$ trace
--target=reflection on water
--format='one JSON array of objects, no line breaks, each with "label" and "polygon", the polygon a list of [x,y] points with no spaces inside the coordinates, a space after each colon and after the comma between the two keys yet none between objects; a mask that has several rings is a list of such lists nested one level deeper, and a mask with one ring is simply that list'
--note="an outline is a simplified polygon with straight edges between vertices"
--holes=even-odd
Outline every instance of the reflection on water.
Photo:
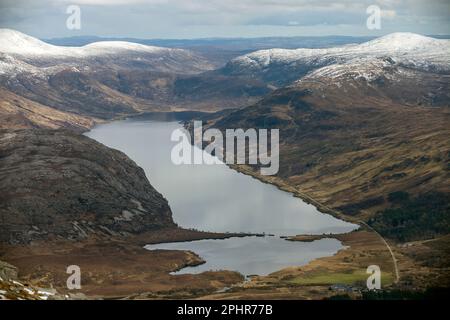
[{"label": "reflection on water", "polygon": [[170,156],[172,147],[177,143],[170,141],[171,132],[182,126],[175,122],[160,122],[140,120],[126,120],[98,126],[86,135],[106,145],[122,151],[144,169],[152,185],[168,199],[176,223],[185,228],[219,232],[244,232],[274,234],[278,236],[234,238],[223,240],[208,240],[150,245],[145,248],[152,249],[190,250],[200,255],[207,263],[196,267],[183,269],[177,273],[196,273],[208,270],[236,270],[245,275],[254,274],[266,274],[288,266],[305,264],[316,258],[333,255],[343,246],[336,239],[324,239],[308,243],[290,242],[279,238],[280,235],[338,233],[352,231],[356,226],[319,212],[316,208],[291,195],[272,186],[232,170],[225,165],[185,165],[177,166],[172,164]]},{"label": "reflection on water", "polygon": [[168,199],[176,223],[183,227],[216,232],[246,232],[284,235],[334,233],[351,231],[355,226],[320,212],[314,207],[293,196],[274,187],[232,170],[225,165],[173,165],[170,158],[171,150],[176,143],[169,140],[172,131],[182,126],[175,122],[159,122],[126,120],[99,126],[93,129],[87,135],[109,146],[123,151],[144,169],[152,185]]},{"label": "reflection on water", "polygon": [[190,250],[200,255],[207,262],[199,266],[184,268],[174,274],[197,273],[212,270],[230,270],[237,271],[244,275],[265,275],[289,266],[300,266],[320,257],[333,255],[342,247],[341,243],[335,239],[323,239],[312,242],[295,242],[287,241],[278,237],[247,237],[243,238],[233,238],[222,240],[204,240],[189,242],[185,242],[151,245],[145,247],[150,250],[158,249],[171,250]]}]

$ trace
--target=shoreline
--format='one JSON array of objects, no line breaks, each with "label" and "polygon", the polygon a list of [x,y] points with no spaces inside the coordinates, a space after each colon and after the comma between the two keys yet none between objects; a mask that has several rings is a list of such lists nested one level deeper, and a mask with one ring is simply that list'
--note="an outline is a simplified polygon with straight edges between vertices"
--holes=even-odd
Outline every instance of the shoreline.
[{"label": "shoreline", "polygon": [[275,186],[280,190],[289,193],[305,202],[305,203],[313,205],[319,212],[324,214],[328,214],[336,218],[359,226],[359,228],[364,227],[359,220],[344,214],[321,203],[308,195],[297,190],[293,187],[282,181],[280,178],[272,176],[263,176],[259,174],[251,169],[246,165],[240,165],[233,164],[227,166],[235,171],[251,177],[263,183]]},{"label": "shoreline", "polygon": [[[202,240],[213,240],[226,239],[235,237],[262,236],[266,234],[231,233],[218,233],[184,229],[179,227],[174,229],[166,229],[156,235],[138,235],[118,240],[120,245],[126,248],[132,248],[137,245],[141,248],[141,254],[145,256],[144,250],[149,251],[142,246],[152,244],[158,244],[174,242],[188,242]],[[283,182],[278,177],[263,177],[256,172],[245,166],[235,165],[228,165],[229,168],[258,180],[263,183],[273,185],[283,192],[287,192],[316,207],[318,211],[324,214],[328,214],[340,220],[355,224],[360,227],[344,234],[349,234],[356,230],[361,230],[363,227],[359,222],[335,210],[324,205]],[[168,270],[167,276],[172,277],[171,272],[178,271],[186,267],[199,265],[206,262],[192,251],[186,250],[181,250],[177,255],[186,257],[183,263],[179,263],[174,269]],[[124,120],[128,118],[135,118],[141,116],[145,116],[145,113],[133,115],[122,115],[109,120],[95,122],[92,127],[81,133],[82,134],[88,132],[93,128],[98,125]],[[335,238],[339,240],[339,234],[332,234],[330,235],[308,235],[311,241],[318,240],[317,237],[324,238]],[[289,241],[298,241],[299,235],[293,235],[283,239]],[[100,245],[102,241],[97,239],[92,245],[96,247]],[[134,294],[144,294],[137,287]],[[314,260],[303,267],[308,267],[313,264]],[[231,285],[242,284],[240,281]],[[320,259],[333,258],[331,257],[322,257]],[[135,259],[140,260],[144,258],[143,257]],[[164,265],[164,259],[160,262]],[[114,286],[108,290],[114,290]],[[128,282],[128,286],[133,285]],[[165,231],[169,233],[164,235]],[[133,273],[129,275],[134,277]],[[297,236],[297,240],[293,239]],[[281,272],[282,270],[274,272]]]}]

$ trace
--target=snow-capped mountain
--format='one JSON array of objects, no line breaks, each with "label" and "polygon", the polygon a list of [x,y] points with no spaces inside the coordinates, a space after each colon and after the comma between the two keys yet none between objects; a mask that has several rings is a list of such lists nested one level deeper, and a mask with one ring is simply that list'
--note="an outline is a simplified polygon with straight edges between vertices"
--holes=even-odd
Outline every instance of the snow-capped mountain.
[{"label": "snow-capped mountain", "polygon": [[188,50],[157,47],[121,41],[107,41],[94,43],[80,47],[67,47],[51,45],[40,40],[11,29],[0,29],[0,87],[29,101],[65,112],[99,118],[109,118],[121,114],[130,114],[148,109],[154,110],[160,108],[162,101],[166,102],[171,93],[175,77],[195,75],[213,68],[209,61],[200,55]]},{"label": "snow-capped mountain", "polygon": [[24,69],[14,69],[13,59],[19,60],[36,67],[43,67],[67,65],[77,67],[99,67],[106,65],[110,68],[118,68],[122,67],[146,69],[150,71],[185,73],[196,73],[212,69],[211,64],[202,57],[188,50],[157,47],[121,41],[107,41],[94,43],[80,47],[67,47],[51,45],[40,40],[17,31],[9,29],[0,29],[0,50],[1,58],[0,74],[8,71],[19,72]]},{"label": "snow-capped mountain", "polygon": [[[349,65],[364,59],[370,66],[372,59],[389,58],[401,65],[417,69],[446,72],[450,70],[450,40],[441,40],[410,33],[394,33],[362,44],[323,49],[298,49],[292,50],[278,49],[262,50],[238,57],[229,62],[223,70],[224,74],[242,75],[260,78],[275,84],[284,85],[299,79],[303,76],[317,69],[334,65]],[[360,64],[366,71],[368,66]]]},{"label": "snow-capped mountain", "polygon": [[[187,50],[154,47],[119,41],[96,42],[82,47],[64,47],[51,45],[22,33],[7,29],[0,29],[0,88],[43,106],[74,114],[104,119],[145,111],[165,110],[175,108],[216,110],[253,104],[276,88],[283,86],[293,86],[297,89],[322,92],[320,97],[339,96],[358,93],[364,97],[386,97],[403,104],[439,106],[445,104],[448,99],[450,67],[450,42],[408,33],[392,34],[366,43],[325,49],[301,49],[291,50],[277,49],[258,51],[233,59],[224,68],[210,72],[211,64],[201,56]],[[399,96],[400,91],[408,94]]]},{"label": "snow-capped mountain", "polygon": [[173,51],[173,49],[149,46],[139,44],[120,41],[107,41],[94,43],[81,47],[67,47],[51,45],[40,40],[17,31],[9,29],[0,29],[0,44],[1,52],[30,58],[32,57],[45,56],[75,58],[94,56],[121,54],[128,52],[159,53]]}]

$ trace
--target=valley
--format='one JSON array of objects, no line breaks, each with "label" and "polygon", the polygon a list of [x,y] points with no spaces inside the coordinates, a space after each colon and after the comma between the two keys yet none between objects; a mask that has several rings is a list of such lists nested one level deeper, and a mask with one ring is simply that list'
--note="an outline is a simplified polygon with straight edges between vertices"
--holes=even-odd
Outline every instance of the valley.
[{"label": "valley", "polygon": [[[167,197],[176,223],[186,228],[220,233],[235,232],[259,235],[256,237],[232,238],[225,240],[206,240],[183,243],[168,243],[145,246],[150,250],[186,250],[196,252],[205,259],[206,263],[193,268],[188,268],[177,273],[198,273],[210,270],[236,270],[244,275],[267,274],[292,264],[300,265],[317,257],[332,255],[342,248],[339,242],[328,239],[309,244],[295,244],[286,242],[281,237],[301,233],[345,233],[359,227],[354,224],[350,224],[319,212],[314,206],[304,203],[299,199],[268,185],[234,171],[223,164],[210,166],[205,164],[191,165],[177,165],[171,162],[168,156],[176,143],[169,139],[172,131],[183,126],[176,122],[164,122],[131,119],[98,126],[90,131],[86,135],[108,146],[122,151],[129,155],[143,168],[155,187]],[[204,152],[205,157],[212,157]]]},{"label": "valley", "polygon": [[[401,292],[425,292],[428,288],[450,287],[448,249],[450,188],[449,159],[450,41],[399,32],[367,42],[299,49],[266,49],[232,57],[230,61],[189,49],[162,48],[118,41],[105,41],[78,47],[57,47],[10,29],[0,29],[0,224],[0,259],[18,268],[16,279],[37,287],[54,287],[65,297],[65,266],[78,262],[84,264],[83,298],[159,299],[164,298],[263,299],[320,299],[345,294],[354,299],[362,298],[367,265],[378,264],[383,271],[383,287]],[[280,170],[276,176],[260,176],[258,166],[234,165],[210,173],[198,172],[195,186],[186,187],[181,181],[194,180],[186,173],[164,165],[162,148],[150,155],[141,152],[152,140],[165,139],[158,127],[158,122],[144,120],[147,114],[163,120],[181,120],[188,129],[192,120],[203,120],[204,128],[280,129]],[[298,244],[315,252],[320,241],[339,244],[305,259],[291,261],[255,275],[231,271],[179,272],[205,264],[194,248],[197,241],[229,241],[241,244],[265,233],[274,234],[281,248]],[[226,188],[209,190],[220,175],[240,177],[239,183],[225,180],[233,201],[226,197]],[[398,280],[393,258],[386,244],[392,249],[400,271]],[[267,218],[273,211],[281,215],[279,220]],[[170,182],[169,177],[178,177],[180,183]],[[312,223],[323,216],[323,222]],[[359,225],[359,229],[343,227]],[[120,132],[122,123],[127,131]],[[144,249],[149,244],[154,250]]]}]

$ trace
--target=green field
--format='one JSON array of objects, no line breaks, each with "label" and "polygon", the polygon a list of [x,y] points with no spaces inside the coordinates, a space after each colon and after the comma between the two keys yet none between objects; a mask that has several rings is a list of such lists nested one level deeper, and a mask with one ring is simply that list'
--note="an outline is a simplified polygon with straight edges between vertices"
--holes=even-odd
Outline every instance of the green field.
[{"label": "green field", "polygon": [[[310,275],[296,277],[287,281],[290,283],[300,285],[322,285],[343,284],[348,285],[361,284],[365,285],[366,281],[369,276],[365,271],[361,270],[355,270],[350,272],[332,273],[327,272],[310,274]],[[381,278],[382,286],[391,284],[393,281],[393,277],[391,273],[382,273]]]}]

